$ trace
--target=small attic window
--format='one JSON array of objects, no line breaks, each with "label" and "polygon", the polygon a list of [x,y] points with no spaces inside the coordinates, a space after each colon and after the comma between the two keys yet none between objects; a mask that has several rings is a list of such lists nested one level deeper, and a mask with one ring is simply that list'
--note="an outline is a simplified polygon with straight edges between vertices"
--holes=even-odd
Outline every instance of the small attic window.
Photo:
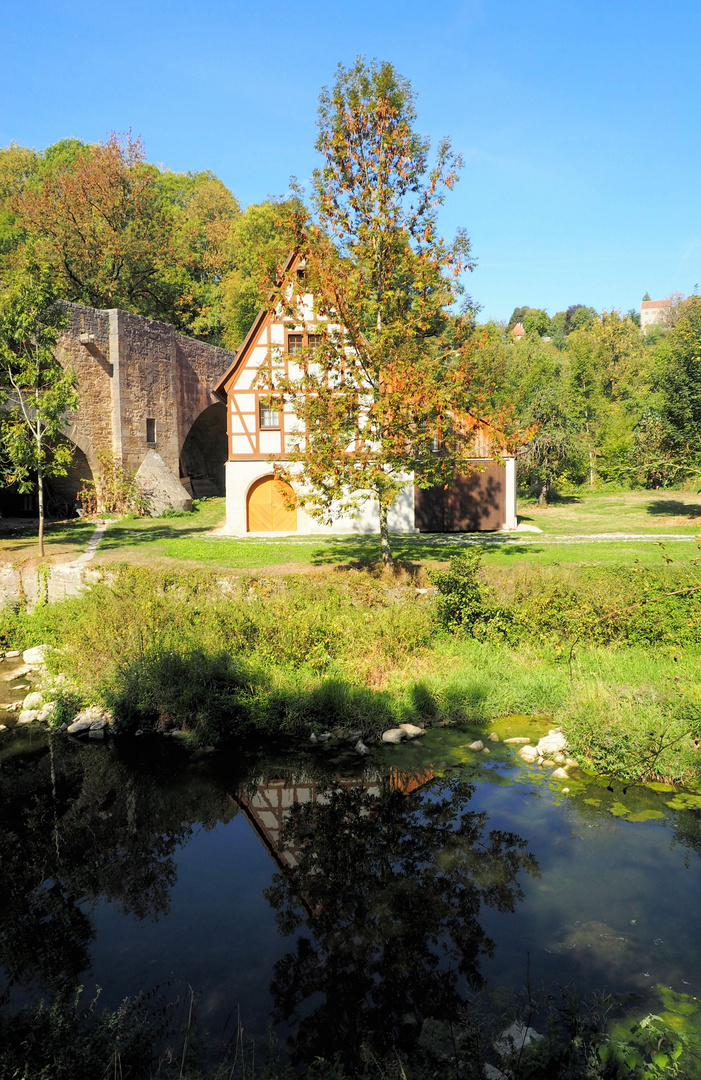
[{"label": "small attic window", "polygon": [[296,271],[297,280],[303,283],[306,279],[306,269],[303,267],[298,267]]},{"label": "small attic window", "polygon": [[156,422],[154,418],[146,418],[146,440],[147,444],[155,444],[156,440]]}]

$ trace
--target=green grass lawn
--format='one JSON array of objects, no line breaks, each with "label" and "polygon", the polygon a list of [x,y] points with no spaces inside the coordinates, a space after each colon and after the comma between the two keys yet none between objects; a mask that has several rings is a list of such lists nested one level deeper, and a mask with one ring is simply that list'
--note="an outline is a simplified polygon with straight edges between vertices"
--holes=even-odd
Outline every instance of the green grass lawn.
[{"label": "green grass lawn", "polygon": [[584,490],[575,495],[562,498],[545,509],[538,508],[536,500],[520,499],[518,506],[519,520],[537,526],[547,535],[589,535],[605,533],[701,535],[701,493],[682,491],[634,491],[614,493]]},{"label": "green grass lawn", "polygon": [[[694,519],[701,514],[701,504],[694,493],[678,492],[631,492],[613,495],[602,493],[564,500],[543,511],[526,500],[519,505],[519,518],[542,528],[543,534],[424,534],[392,538],[395,558],[408,565],[443,562],[466,545],[478,543],[484,549],[486,566],[625,565],[636,561],[646,565],[659,565],[666,556],[684,562],[698,554],[695,544],[663,540],[633,541],[574,540],[577,536],[607,533],[645,534],[654,537],[672,534],[690,539],[701,534],[701,518],[695,526]],[[173,518],[124,520],[110,527],[100,547],[97,562],[162,563],[181,562],[213,568],[252,570],[263,567],[289,571],[305,568],[338,565],[368,565],[379,560],[379,539],[375,536],[284,536],[232,538],[211,533],[224,519],[224,499],[201,500],[196,514]]]},{"label": "green grass lawn", "polygon": [[[485,565],[523,567],[595,565],[660,564],[665,557],[685,562],[697,556],[697,545],[688,542],[701,535],[701,496],[683,491],[585,492],[540,509],[532,499],[519,501],[519,520],[540,527],[542,534],[424,534],[392,538],[395,557],[408,566],[443,562],[467,544],[479,544],[485,552]],[[175,562],[209,568],[252,570],[265,567],[283,571],[338,565],[370,565],[379,559],[379,539],[375,536],[282,536],[230,538],[211,533],[224,521],[224,499],[200,499],[195,513],[180,517],[124,519],[110,526],[96,556],[96,563],[171,564]],[[46,533],[47,562],[67,561],[82,553],[94,526],[87,522],[50,523]],[[37,560],[36,522],[30,521],[16,528],[0,527],[0,562]],[[579,539],[617,533],[650,536],[647,541]],[[687,542],[665,539],[670,536],[685,537]]]},{"label": "green grass lawn", "polygon": [[[94,531],[95,526],[93,522],[74,520],[67,522],[47,523],[44,536],[45,550],[45,561],[50,562],[66,562],[78,557],[83,551]],[[39,560],[39,549],[37,536],[38,524],[36,519],[4,521],[0,518],[0,562],[8,562],[21,563]]]}]

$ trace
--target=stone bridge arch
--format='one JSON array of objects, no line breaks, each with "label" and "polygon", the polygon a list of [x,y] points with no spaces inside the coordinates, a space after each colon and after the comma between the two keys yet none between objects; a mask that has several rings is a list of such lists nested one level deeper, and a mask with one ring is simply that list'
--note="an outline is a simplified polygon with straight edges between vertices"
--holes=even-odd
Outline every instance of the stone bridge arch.
[{"label": "stone bridge arch", "polygon": [[225,466],[228,454],[227,425],[226,405],[218,400],[208,405],[197,417],[191,425],[180,449],[179,467],[181,480],[188,480],[193,495],[225,494]]}]

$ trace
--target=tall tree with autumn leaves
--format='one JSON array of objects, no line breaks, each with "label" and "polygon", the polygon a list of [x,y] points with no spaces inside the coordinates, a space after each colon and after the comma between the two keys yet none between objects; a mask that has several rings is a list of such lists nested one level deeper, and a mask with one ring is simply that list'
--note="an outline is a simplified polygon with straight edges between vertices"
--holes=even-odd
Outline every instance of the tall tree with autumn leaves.
[{"label": "tall tree with autumn leaves", "polygon": [[[436,214],[446,194],[455,184],[462,163],[446,139],[439,144],[433,165],[429,163],[429,143],[414,130],[415,111],[412,87],[390,64],[359,60],[350,69],[339,65],[333,86],[320,94],[317,147],[323,163],[313,174],[310,216],[296,213],[296,242],[306,261],[304,292],[311,292],[325,331],[302,361],[300,378],[286,379],[271,365],[268,385],[290,399],[301,422],[299,436],[280,475],[299,481],[299,501],[321,520],[356,510],[369,497],[378,501],[383,562],[391,563],[387,513],[412,473],[420,486],[450,483],[456,467],[467,471],[472,449],[470,431],[477,423],[503,425],[504,417],[486,416],[486,389],[477,376],[473,353],[477,347],[469,300],[458,315],[453,308],[463,295],[462,273],[473,267],[469,239],[462,229],[449,244],[437,232]],[[282,283],[278,295],[293,328],[303,318],[289,287]]]}]

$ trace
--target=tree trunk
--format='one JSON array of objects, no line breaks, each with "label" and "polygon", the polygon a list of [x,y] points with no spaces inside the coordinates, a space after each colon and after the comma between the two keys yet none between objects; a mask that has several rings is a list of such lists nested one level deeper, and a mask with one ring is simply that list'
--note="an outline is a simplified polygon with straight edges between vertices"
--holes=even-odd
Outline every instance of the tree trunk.
[{"label": "tree trunk", "polygon": [[380,498],[379,505],[379,515],[382,559],[384,569],[393,569],[393,558],[389,541],[388,522],[388,509],[386,503]]},{"label": "tree trunk", "polygon": [[42,559],[44,556],[44,504],[43,477],[41,468],[38,473],[37,485],[38,497],[39,527],[38,535],[39,545],[39,554]]},{"label": "tree trunk", "polygon": [[538,505],[541,507],[546,507],[548,504],[547,499],[548,501],[549,488],[550,486],[548,481],[544,481],[538,498]]}]

